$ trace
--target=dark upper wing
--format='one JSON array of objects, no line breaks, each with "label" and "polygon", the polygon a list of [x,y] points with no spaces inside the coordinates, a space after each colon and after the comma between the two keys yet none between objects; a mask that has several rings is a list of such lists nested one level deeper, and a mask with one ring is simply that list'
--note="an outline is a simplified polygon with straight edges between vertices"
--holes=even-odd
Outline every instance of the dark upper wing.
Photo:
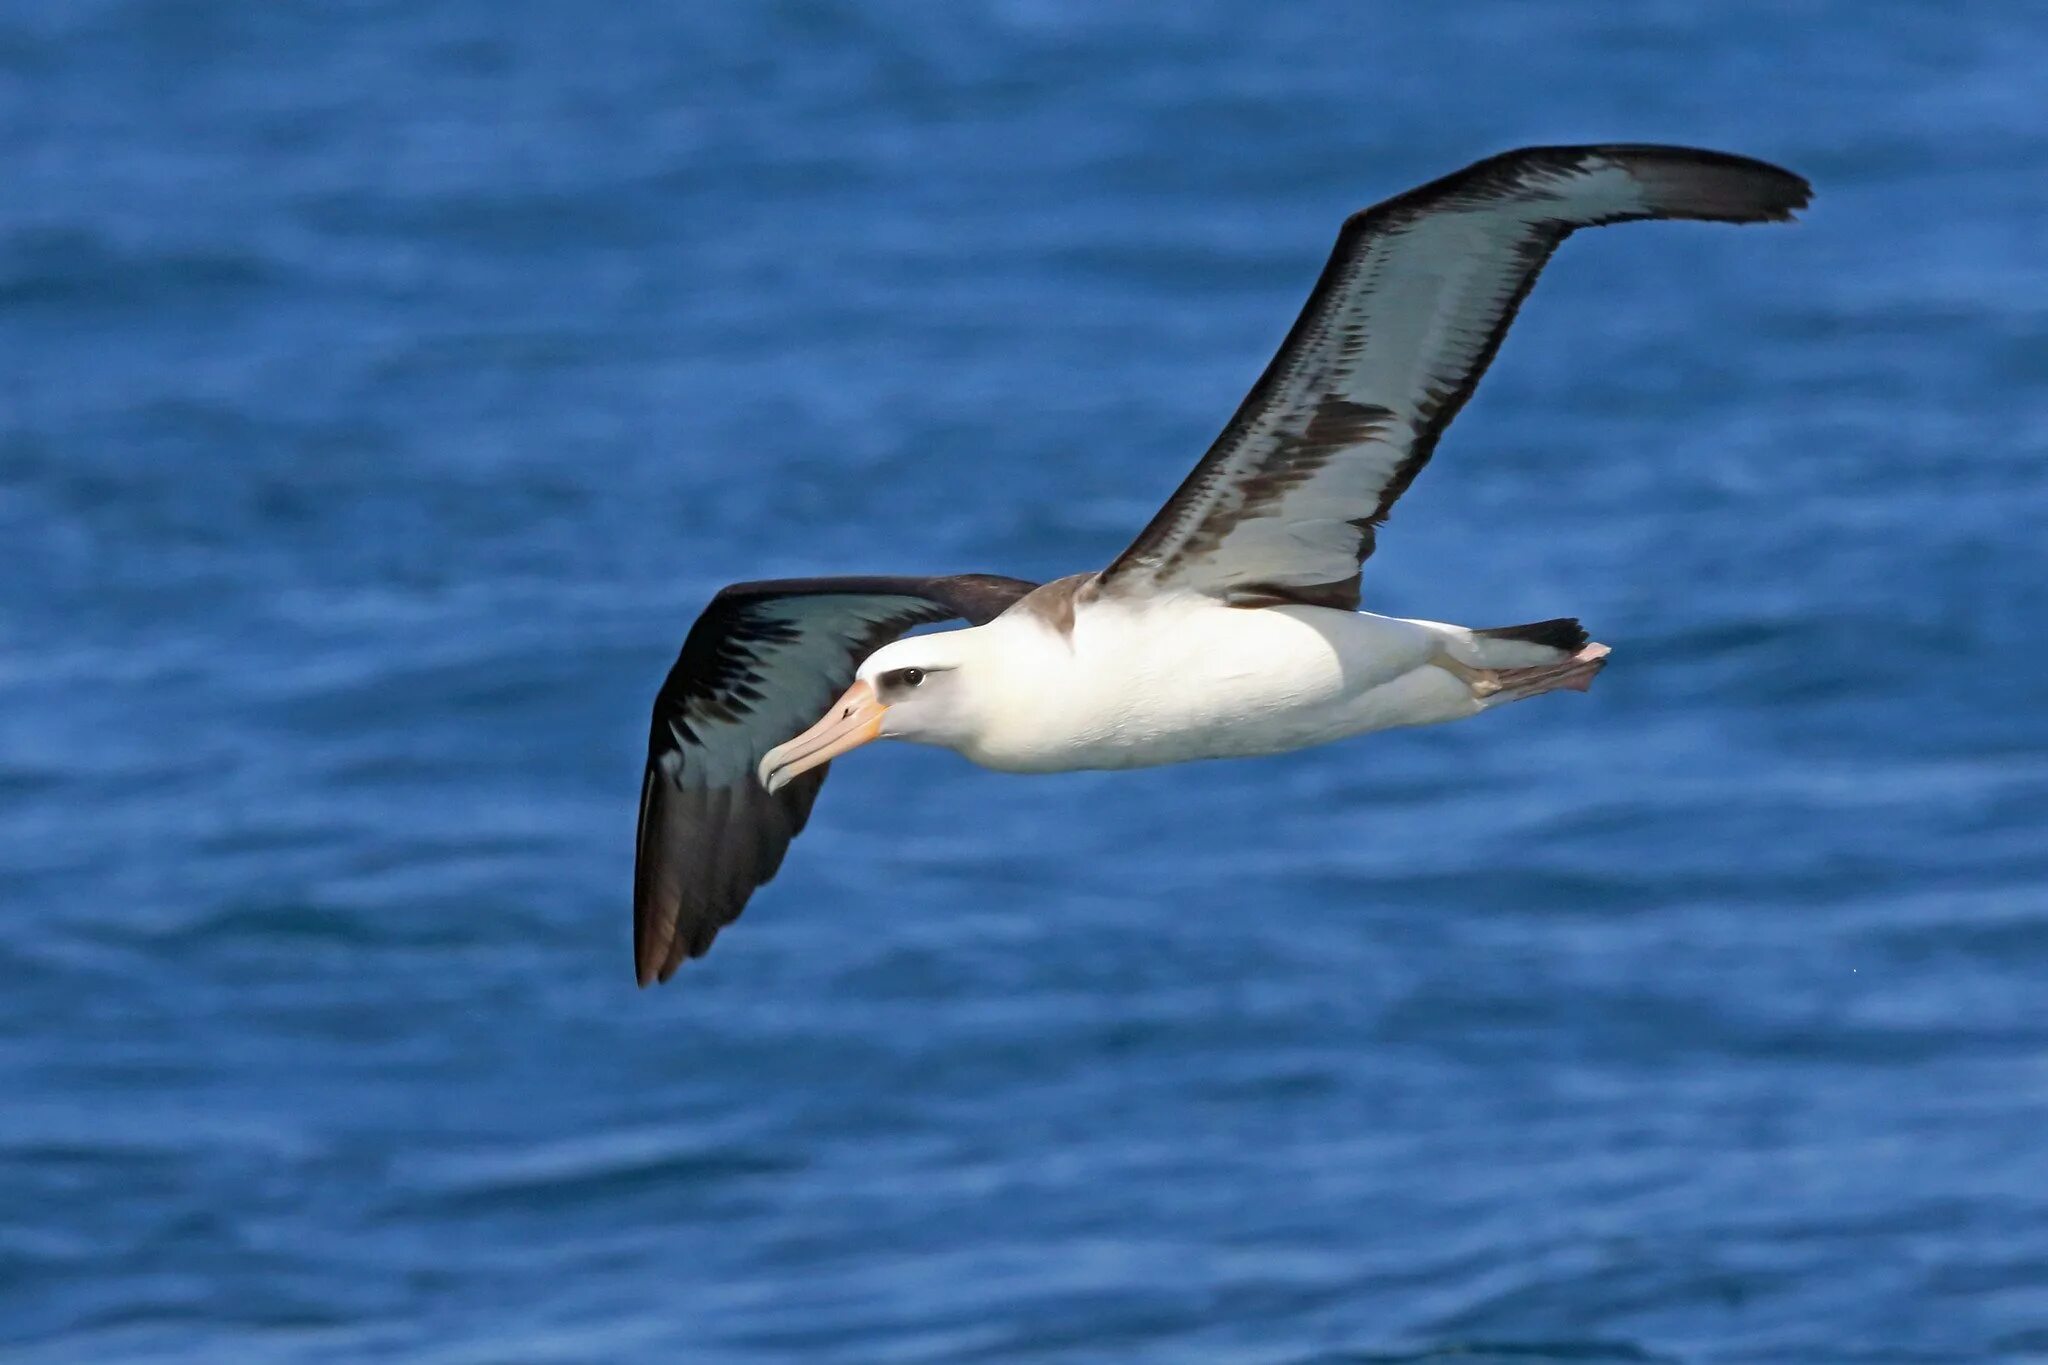
[{"label": "dark upper wing", "polygon": [[655,701],[640,808],[635,877],[635,950],[638,981],[667,980],[685,958],[703,955],[720,928],[737,917],[754,889],[774,876],[790,840],[802,829],[826,772],[821,766],[771,796],[757,780],[756,766],[767,751],[810,725],[849,684],[865,655],[916,625],[963,617],[978,625],[999,614],[1035,584],[986,574],[946,577],[858,577],[784,580],[737,584],[721,590],[697,619]]},{"label": "dark upper wing", "polygon": [[1679,147],[1611,145],[1525,149],[1496,156],[1351,216],[1305,307],[1271,363],[1205,457],[1138,538],[1102,575],[1103,588],[1142,591],[1178,586],[1236,598],[1275,597],[1355,608],[1359,567],[1373,549],[1375,528],[1424,464],[1492,359],[1524,297],[1556,246],[1575,229],[1637,219],[1676,218],[1744,223],[1783,220],[1809,201],[1810,187],[1797,175],[1746,157]]}]

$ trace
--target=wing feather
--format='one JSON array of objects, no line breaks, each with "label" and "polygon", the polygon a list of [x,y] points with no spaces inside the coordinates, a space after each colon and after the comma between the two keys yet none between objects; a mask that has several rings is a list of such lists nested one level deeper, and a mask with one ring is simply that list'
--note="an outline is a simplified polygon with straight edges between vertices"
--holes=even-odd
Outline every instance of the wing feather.
[{"label": "wing feather", "polygon": [[1184,587],[1240,601],[1294,600],[1355,609],[1360,566],[1374,549],[1375,533],[1473,392],[1551,252],[1577,228],[1641,219],[1693,219],[1742,223],[1786,220],[1809,200],[1810,188],[1799,176],[1758,160],[1692,148],[1618,144],[1532,148],[1501,154],[1355,214],[1347,222],[1312,294],[1273,360],[1206,455],[1132,545],[1100,576],[1103,590],[1142,592]]},{"label": "wing feather", "polygon": [[1037,585],[987,574],[929,578],[877,577],[782,580],[737,584],[720,591],[694,623],[653,707],[639,815],[635,877],[635,960],[640,984],[669,979],[685,959],[705,953],[721,927],[738,917],[755,888],[776,875],[790,842],[805,827],[826,769],[808,771],[772,795],[757,781],[755,770],[764,753],[809,725],[848,684],[866,654],[918,625],[963,617],[976,625],[991,619]]}]

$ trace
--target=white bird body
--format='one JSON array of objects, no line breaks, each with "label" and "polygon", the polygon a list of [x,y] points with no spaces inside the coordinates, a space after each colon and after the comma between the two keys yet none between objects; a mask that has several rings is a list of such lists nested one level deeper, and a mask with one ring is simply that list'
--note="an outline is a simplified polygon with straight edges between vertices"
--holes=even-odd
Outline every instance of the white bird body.
[{"label": "white bird body", "polygon": [[[1077,606],[1069,633],[1055,630],[1033,612],[1013,610],[985,626],[947,633],[944,643],[968,659],[1001,658],[1003,667],[962,670],[972,724],[930,735],[908,730],[901,738],[946,744],[983,767],[1013,772],[1135,768],[1195,760],[1276,754],[1390,727],[1428,724],[1475,714],[1483,705],[1464,680],[1431,660],[1471,650],[1469,632],[1426,622],[1307,606],[1243,609],[1190,592],[1135,599],[1100,599]],[[871,677],[888,671],[902,653],[893,646],[878,652],[861,673]],[[927,658],[939,635],[902,641],[908,652]]]},{"label": "white bird body", "polygon": [[[641,983],[667,979],[685,959],[701,955],[780,864],[834,758],[880,737],[943,745],[988,768],[1014,772],[1116,769],[1285,752],[1393,727],[1437,724],[1552,690],[1585,690],[1608,654],[1570,617],[1483,630],[1361,612],[1361,573],[1387,517],[1471,395],[1549,256],[1575,230],[1635,220],[1782,222],[1809,201],[1807,182],[1765,162],[1702,149],[1616,144],[1522,149],[1490,158],[1352,215],[1288,337],[1213,444],[1147,526],[1106,568],[1043,585],[987,575],[794,579],[736,584],[719,593],[699,616],[655,702],[642,789],[635,892],[635,958]],[[906,636],[915,627],[965,619],[969,628]]]}]

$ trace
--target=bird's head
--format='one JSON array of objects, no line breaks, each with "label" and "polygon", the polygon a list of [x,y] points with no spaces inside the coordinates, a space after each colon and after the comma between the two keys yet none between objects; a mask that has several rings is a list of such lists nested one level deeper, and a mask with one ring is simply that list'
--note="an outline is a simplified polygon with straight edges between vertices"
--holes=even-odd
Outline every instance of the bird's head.
[{"label": "bird's head", "polygon": [[987,667],[980,658],[987,653],[982,628],[969,628],[901,639],[878,649],[860,665],[853,683],[812,727],[764,755],[758,777],[772,793],[799,775],[873,739],[888,738],[952,746],[972,731],[975,684]]}]

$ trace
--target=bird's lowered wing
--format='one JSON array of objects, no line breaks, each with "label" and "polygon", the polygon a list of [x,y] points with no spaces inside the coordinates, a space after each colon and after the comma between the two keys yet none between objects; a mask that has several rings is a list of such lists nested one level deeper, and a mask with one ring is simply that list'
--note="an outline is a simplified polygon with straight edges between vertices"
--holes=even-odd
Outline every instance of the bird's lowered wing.
[{"label": "bird's lowered wing", "polygon": [[1760,161],[1713,151],[1649,145],[1528,148],[1493,157],[1351,216],[1300,316],[1272,361],[1207,454],[1132,545],[1099,578],[1103,591],[1143,592],[1187,588],[1240,601],[1277,600],[1356,608],[1360,565],[1374,547],[1375,528],[1430,457],[1440,437],[1474,390],[1544,264],[1561,241],[1578,228],[1642,219],[1691,219],[1743,223],[1785,220],[1809,201],[1810,187],[1801,177]]},{"label": "bird's lowered wing", "polygon": [[635,885],[635,956],[639,983],[668,979],[685,958],[703,955],[720,929],[739,915],[753,890],[774,876],[790,841],[803,827],[826,773],[823,766],[806,773],[771,795],[755,776],[765,752],[803,730],[850,684],[861,661],[876,648],[920,624],[963,618],[977,625],[994,618],[1035,584],[983,574],[944,577],[860,577],[797,579],[736,584],[718,593],[693,625],[654,703],[638,828]]}]

